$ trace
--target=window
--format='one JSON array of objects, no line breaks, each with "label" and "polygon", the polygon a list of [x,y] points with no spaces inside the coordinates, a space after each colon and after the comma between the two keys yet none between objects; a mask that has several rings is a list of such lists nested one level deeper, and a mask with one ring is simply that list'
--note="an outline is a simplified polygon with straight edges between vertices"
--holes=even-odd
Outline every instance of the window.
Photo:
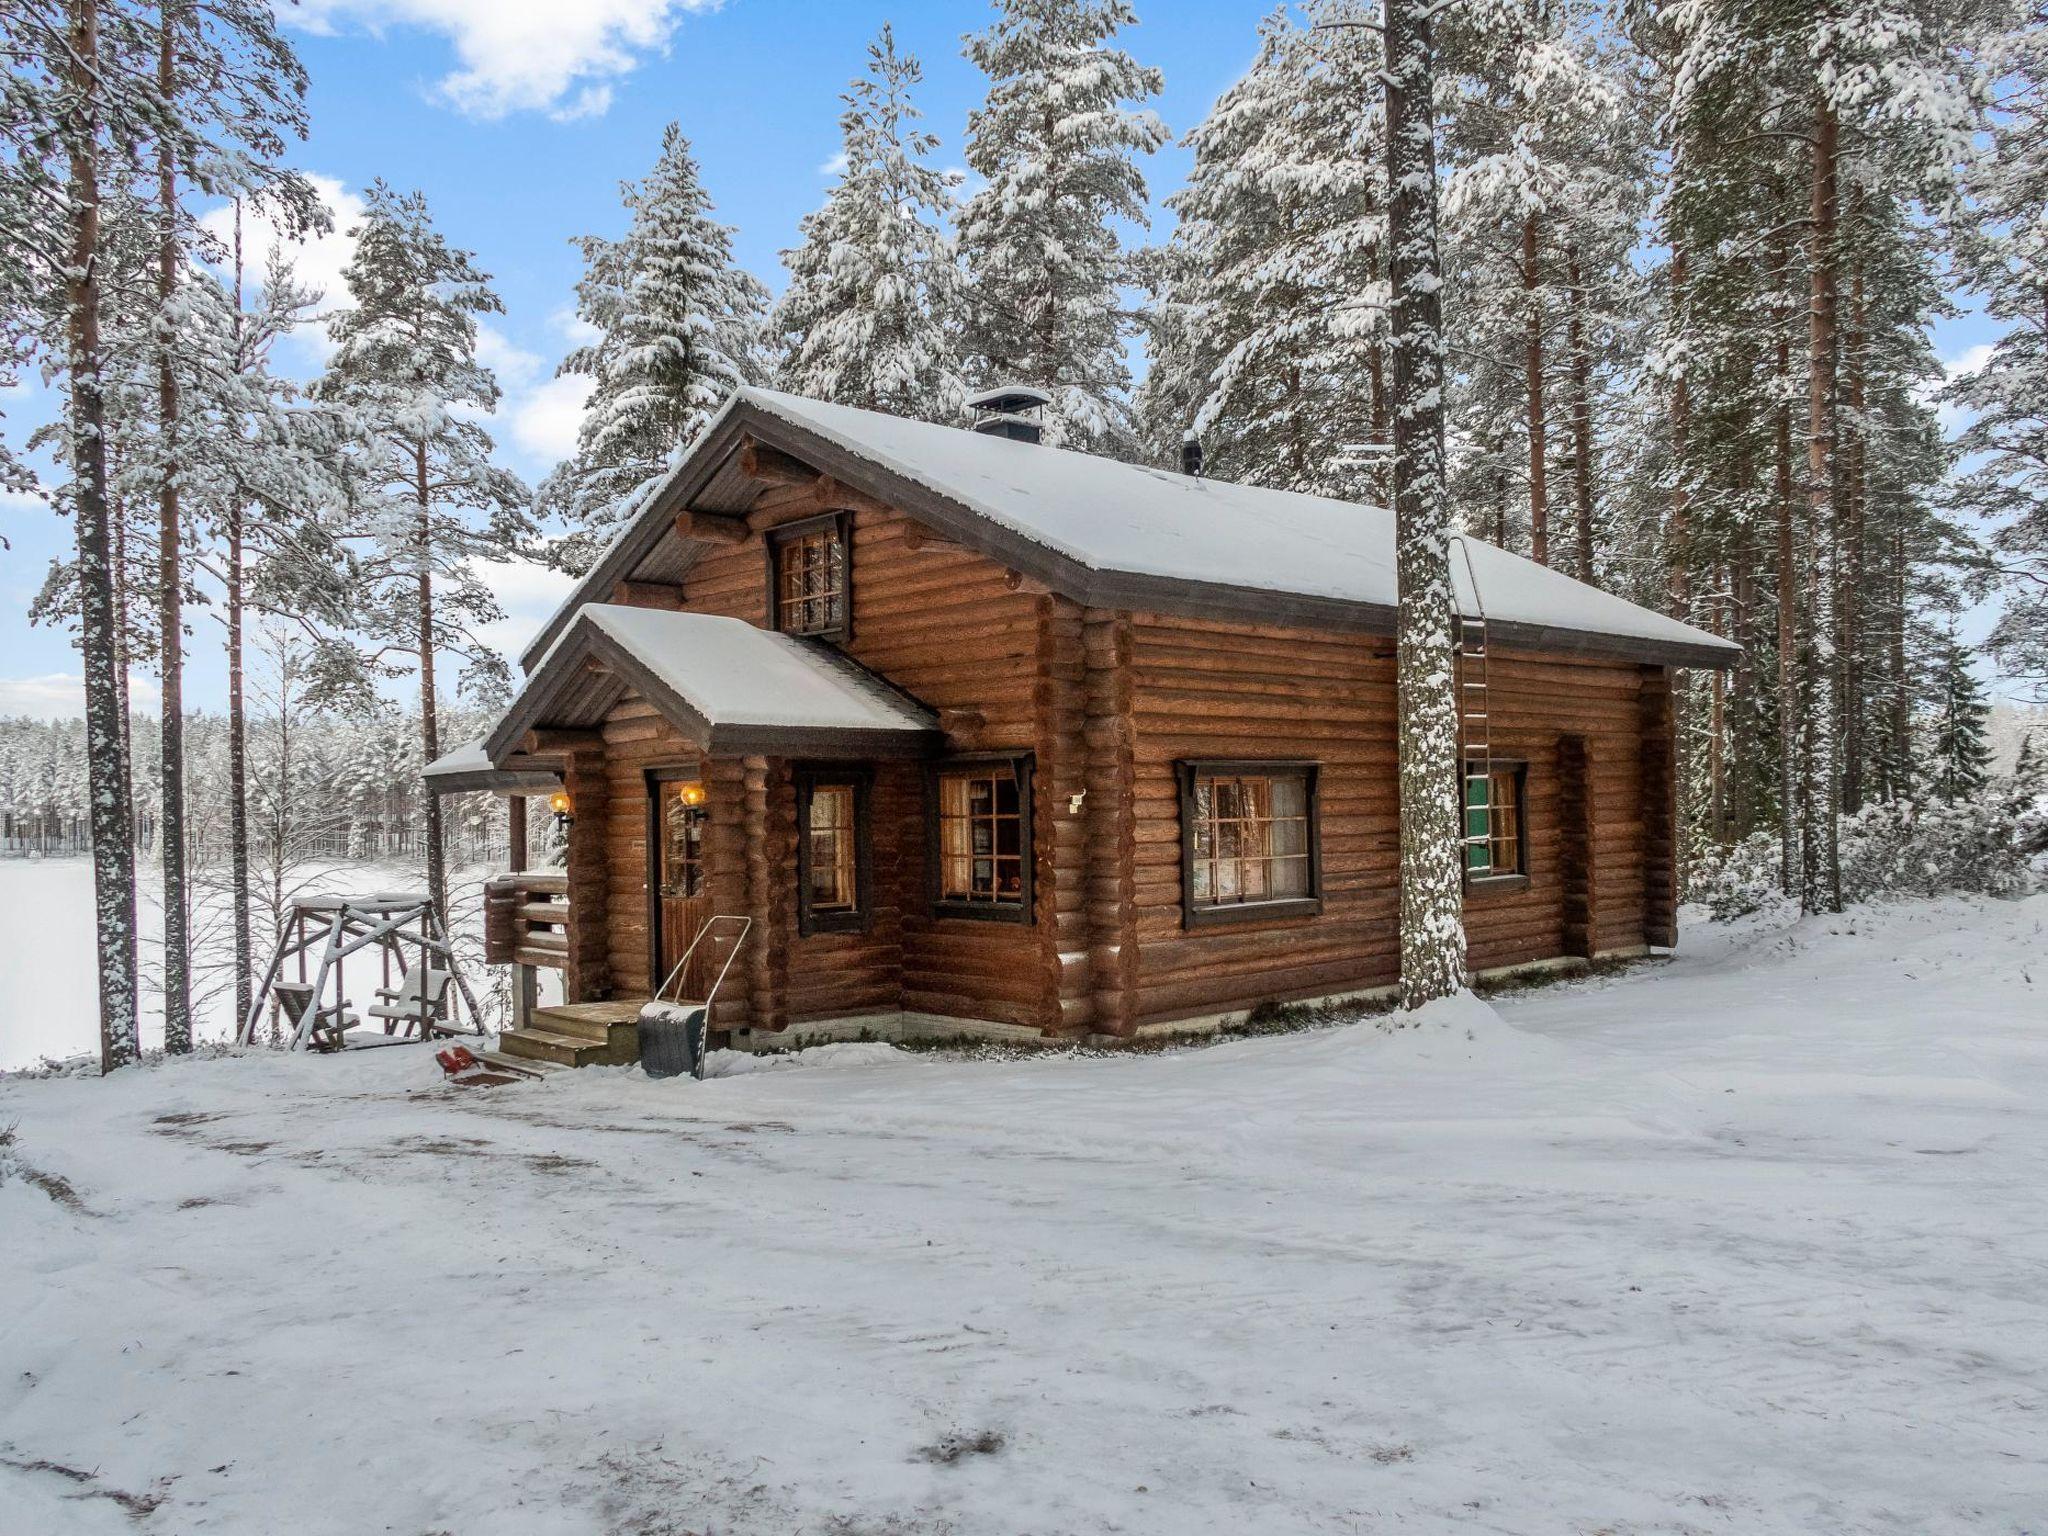
[{"label": "window", "polygon": [[768,538],[770,603],[773,627],[785,633],[843,639],[849,630],[850,596],[847,516],[840,512],[774,529]]},{"label": "window", "polygon": [[1465,774],[1465,872],[1468,879],[1486,879],[1526,875],[1523,815],[1525,766],[1521,763],[1496,761],[1486,764],[1468,762]]},{"label": "window", "polygon": [[865,771],[800,769],[797,774],[799,845],[799,933],[865,930],[870,910],[871,865],[869,799],[871,776]]},{"label": "window", "polygon": [[1239,762],[1181,764],[1184,919],[1190,927],[1211,921],[1312,915],[1320,910],[1316,765],[1303,763]]},{"label": "window", "polygon": [[933,769],[929,837],[934,912],[939,915],[1030,921],[1032,875],[1031,760],[1027,756],[951,763]]}]

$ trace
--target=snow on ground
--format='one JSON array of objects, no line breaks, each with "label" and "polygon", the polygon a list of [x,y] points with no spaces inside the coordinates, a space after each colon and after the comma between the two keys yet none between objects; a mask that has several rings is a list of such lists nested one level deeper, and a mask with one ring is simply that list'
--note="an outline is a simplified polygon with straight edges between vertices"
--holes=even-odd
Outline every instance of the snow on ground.
[{"label": "snow on ground", "polygon": [[[0,946],[0,1071],[29,1067],[46,1058],[59,1059],[98,1052],[97,980],[91,860],[84,857],[0,860],[0,921],[11,941]],[[220,937],[216,964],[202,966],[194,1003],[199,1038],[220,1041],[232,1038],[235,1024],[230,975],[225,971],[228,927],[224,919],[207,920],[206,903],[217,898],[201,889],[199,927]],[[418,870],[396,862],[335,863],[311,863],[293,875],[294,890],[362,893],[423,888]],[[153,899],[156,874],[145,862],[140,871],[145,897],[138,909],[145,977],[142,1035],[145,1048],[161,1047],[163,1028],[160,998],[147,987],[161,945],[161,911]],[[367,950],[346,965],[346,994],[360,1008],[374,1000],[373,991],[383,980],[377,955]],[[258,915],[255,963],[259,970],[268,963],[267,916]],[[477,868],[452,872],[458,891],[492,871]],[[553,983],[549,972],[543,976],[544,993]],[[458,916],[466,904],[457,896]]]},{"label": "snow on ground", "polygon": [[189,1061],[97,1081],[0,1081],[0,1128],[16,1127],[0,1204],[0,1531],[173,1533],[688,1533],[1440,1532],[2041,1533],[2048,1520],[2048,895],[2022,903],[1926,902],[1778,931],[1693,929],[1671,965],[1516,997],[1394,1035],[1369,1024],[1163,1054],[973,1062],[861,1046],[696,1085],[610,1068],[494,1091],[443,1087],[421,1051]]}]

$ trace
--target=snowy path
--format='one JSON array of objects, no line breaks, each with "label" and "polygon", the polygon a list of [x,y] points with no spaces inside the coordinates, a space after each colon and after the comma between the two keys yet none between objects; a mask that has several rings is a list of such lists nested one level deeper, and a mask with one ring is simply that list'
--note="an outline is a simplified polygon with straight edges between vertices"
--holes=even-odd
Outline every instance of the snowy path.
[{"label": "snowy path", "polygon": [[98,1082],[0,1082],[19,1164],[69,1182],[76,1209],[18,1175],[0,1185],[0,1532],[436,1533],[1437,1532],[2044,1532],[2048,1515],[2048,896],[2021,903],[1926,903],[1739,941],[1695,925],[1692,954],[1662,969],[1514,998],[1464,1031],[1343,1029],[1157,1056],[974,1064],[838,1046],[812,1070],[765,1070],[693,1087],[607,1070],[486,1094],[440,1088],[423,1054],[188,1063]]}]

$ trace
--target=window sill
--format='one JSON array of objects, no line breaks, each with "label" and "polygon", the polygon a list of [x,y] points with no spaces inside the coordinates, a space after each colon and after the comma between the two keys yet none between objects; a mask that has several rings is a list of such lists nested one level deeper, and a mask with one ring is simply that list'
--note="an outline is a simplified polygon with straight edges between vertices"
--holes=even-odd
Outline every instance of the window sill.
[{"label": "window sill", "polygon": [[1184,928],[1192,928],[1302,919],[1320,916],[1323,904],[1319,898],[1310,897],[1184,908]]},{"label": "window sill", "polygon": [[1028,911],[1022,903],[974,903],[937,901],[931,904],[930,915],[935,920],[959,919],[972,921],[1024,923],[1029,920]]},{"label": "window sill", "polygon": [[869,915],[864,912],[834,912],[799,915],[799,937],[833,933],[866,933],[870,925]]},{"label": "window sill", "polygon": [[1469,876],[1464,879],[1464,892],[1469,897],[1512,893],[1528,890],[1531,885],[1531,877],[1525,874],[1504,874],[1500,875]]}]

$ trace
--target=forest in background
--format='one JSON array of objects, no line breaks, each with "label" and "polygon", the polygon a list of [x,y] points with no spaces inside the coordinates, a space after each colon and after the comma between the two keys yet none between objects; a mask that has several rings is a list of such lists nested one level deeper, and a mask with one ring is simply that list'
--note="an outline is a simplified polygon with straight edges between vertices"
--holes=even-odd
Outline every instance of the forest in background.
[{"label": "forest in background", "polygon": [[[1459,0],[1313,0],[1264,19],[1253,66],[1184,136],[1195,158],[1164,238],[1146,239],[1146,158],[1170,133],[1148,106],[1162,77],[1118,44],[1136,16],[1125,0],[1001,0],[964,46],[990,85],[965,127],[967,182],[939,170],[914,102],[922,71],[884,26],[842,101],[843,170],[788,252],[782,297],[739,266],[680,124],[668,128],[646,176],[622,185],[623,232],[584,235],[575,311],[591,336],[560,363],[592,386],[575,453],[530,489],[493,460],[496,381],[477,354],[477,319],[501,308],[481,261],[441,237],[424,196],[381,181],[368,189],[340,304],[297,280],[289,248],[244,249],[245,210],[292,234],[330,219],[289,153],[305,129],[305,71],[262,0],[29,0],[0,19],[10,67],[0,107],[0,227],[23,258],[0,273],[0,372],[36,367],[65,390],[66,417],[20,444],[0,436],[0,482],[38,491],[78,524],[78,558],[52,570],[36,615],[79,634],[88,678],[83,757],[113,1019],[134,1016],[134,830],[143,827],[163,885],[166,1039],[189,1041],[189,874],[224,843],[245,915],[262,815],[281,800],[348,810],[348,833],[418,848],[429,890],[447,904],[444,807],[397,783],[458,739],[449,715],[489,709],[510,679],[478,632],[500,612],[479,568],[521,558],[582,572],[737,384],[753,383],[938,421],[957,421],[967,389],[1014,378],[1050,389],[1049,441],[1173,468],[1192,434],[1216,476],[1415,509],[1742,643],[1743,665],[1687,686],[1681,708],[1683,819],[1696,861],[1766,841],[1778,886],[1814,911],[1841,905],[1843,821],[1875,805],[1972,801],[1990,778],[1983,680],[1957,625],[1971,604],[2002,601],[1989,658],[2022,688],[2048,683],[2048,122],[2048,14],[2038,0]],[[221,614],[231,679],[224,723],[182,708],[183,659],[200,608]],[[1967,300],[1998,328],[1979,362],[1951,378],[1932,354],[1929,327]],[[303,706],[331,777],[303,797],[261,741]],[[317,378],[287,378],[272,361],[280,337],[320,325],[332,347]],[[131,668],[161,679],[155,730],[137,730],[125,694]],[[265,647],[293,702],[266,709],[255,673]],[[245,917],[233,938],[243,988],[255,939]],[[40,475],[18,448],[46,448],[64,468]]]}]

